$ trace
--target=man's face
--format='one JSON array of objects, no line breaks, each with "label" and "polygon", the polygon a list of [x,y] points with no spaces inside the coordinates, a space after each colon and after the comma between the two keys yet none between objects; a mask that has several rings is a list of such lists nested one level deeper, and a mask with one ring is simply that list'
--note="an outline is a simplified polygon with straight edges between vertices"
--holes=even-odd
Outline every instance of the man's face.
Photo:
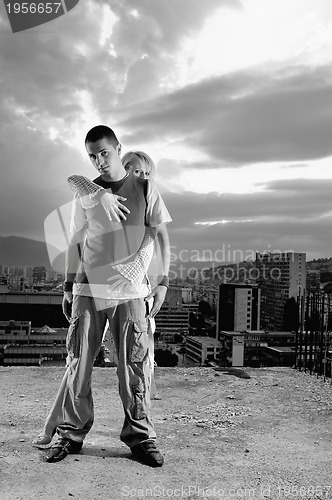
[{"label": "man's face", "polygon": [[127,168],[128,172],[136,176],[146,179],[150,178],[150,171],[147,165],[141,164],[139,160],[134,159],[133,158],[127,166],[126,164],[126,170]]},{"label": "man's face", "polygon": [[86,142],[86,149],[92,164],[98,171],[104,179],[111,178],[116,175],[117,171],[121,165],[119,155],[120,145],[118,145],[116,149],[105,137],[95,142]]}]

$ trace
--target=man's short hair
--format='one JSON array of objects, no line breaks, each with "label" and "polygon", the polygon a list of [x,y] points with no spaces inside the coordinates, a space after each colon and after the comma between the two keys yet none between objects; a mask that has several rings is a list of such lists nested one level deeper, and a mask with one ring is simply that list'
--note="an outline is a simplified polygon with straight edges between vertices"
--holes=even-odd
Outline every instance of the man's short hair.
[{"label": "man's short hair", "polygon": [[112,144],[112,145],[115,149],[118,146],[119,142],[115,134],[112,129],[107,126],[103,125],[99,125],[94,127],[87,133],[85,140],[85,144],[89,142],[96,142],[100,140],[105,139]]}]

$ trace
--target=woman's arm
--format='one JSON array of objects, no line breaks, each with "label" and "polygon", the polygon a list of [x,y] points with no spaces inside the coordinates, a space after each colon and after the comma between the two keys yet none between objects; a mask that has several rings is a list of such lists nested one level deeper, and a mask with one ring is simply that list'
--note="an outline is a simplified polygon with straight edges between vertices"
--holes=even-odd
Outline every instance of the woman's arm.
[{"label": "woman's arm", "polygon": [[146,227],[144,237],[140,247],[137,251],[134,259],[130,262],[123,264],[119,264],[112,267],[116,270],[131,283],[135,285],[141,284],[146,275],[148,269],[150,265],[154,252],[155,248],[155,244],[156,232],[155,228],[150,227]]},{"label": "woman's arm", "polygon": [[159,277],[157,286],[151,292],[146,298],[147,301],[153,297],[153,306],[149,315],[152,319],[159,311],[165,299],[167,291],[169,284],[169,280],[168,276],[170,264],[170,247],[168,233],[166,226],[166,224],[160,224],[155,227],[156,235],[158,239],[160,247],[162,270],[163,274]]},{"label": "woman's arm", "polygon": [[100,203],[102,205],[110,220],[114,220],[120,223],[120,219],[126,220],[125,213],[131,213],[120,201],[127,201],[124,197],[110,193],[100,186],[99,186],[83,176],[77,175],[71,175],[67,180],[70,187],[79,196],[84,209],[92,208],[96,206]]}]

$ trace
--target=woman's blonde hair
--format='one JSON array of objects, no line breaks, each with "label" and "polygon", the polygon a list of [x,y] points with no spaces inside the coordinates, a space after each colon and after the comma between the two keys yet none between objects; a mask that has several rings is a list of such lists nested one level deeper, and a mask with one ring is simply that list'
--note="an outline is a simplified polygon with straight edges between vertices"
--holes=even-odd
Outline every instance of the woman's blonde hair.
[{"label": "woman's blonde hair", "polygon": [[133,151],[126,153],[122,158],[122,163],[125,169],[128,170],[131,162],[134,160],[138,161],[141,166],[147,167],[150,176],[154,178],[155,172],[155,166],[153,161],[150,156],[145,153],[141,151]]}]

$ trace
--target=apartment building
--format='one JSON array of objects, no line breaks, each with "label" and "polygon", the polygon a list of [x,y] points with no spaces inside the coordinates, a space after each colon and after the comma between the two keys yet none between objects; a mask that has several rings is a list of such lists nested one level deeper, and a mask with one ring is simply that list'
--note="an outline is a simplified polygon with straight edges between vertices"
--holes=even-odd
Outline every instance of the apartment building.
[{"label": "apartment building", "polygon": [[258,276],[257,281],[261,289],[261,326],[270,330],[282,330],[284,326],[284,319],[285,307],[287,300],[292,298],[296,301],[305,294],[306,284],[306,254],[293,252],[274,252],[265,254],[257,253],[255,262]]},{"label": "apartment building", "polygon": [[219,285],[217,308],[217,317],[216,338],[219,338],[220,331],[225,330],[231,331],[256,330],[260,330],[260,290],[258,285],[241,283],[227,283]]}]

